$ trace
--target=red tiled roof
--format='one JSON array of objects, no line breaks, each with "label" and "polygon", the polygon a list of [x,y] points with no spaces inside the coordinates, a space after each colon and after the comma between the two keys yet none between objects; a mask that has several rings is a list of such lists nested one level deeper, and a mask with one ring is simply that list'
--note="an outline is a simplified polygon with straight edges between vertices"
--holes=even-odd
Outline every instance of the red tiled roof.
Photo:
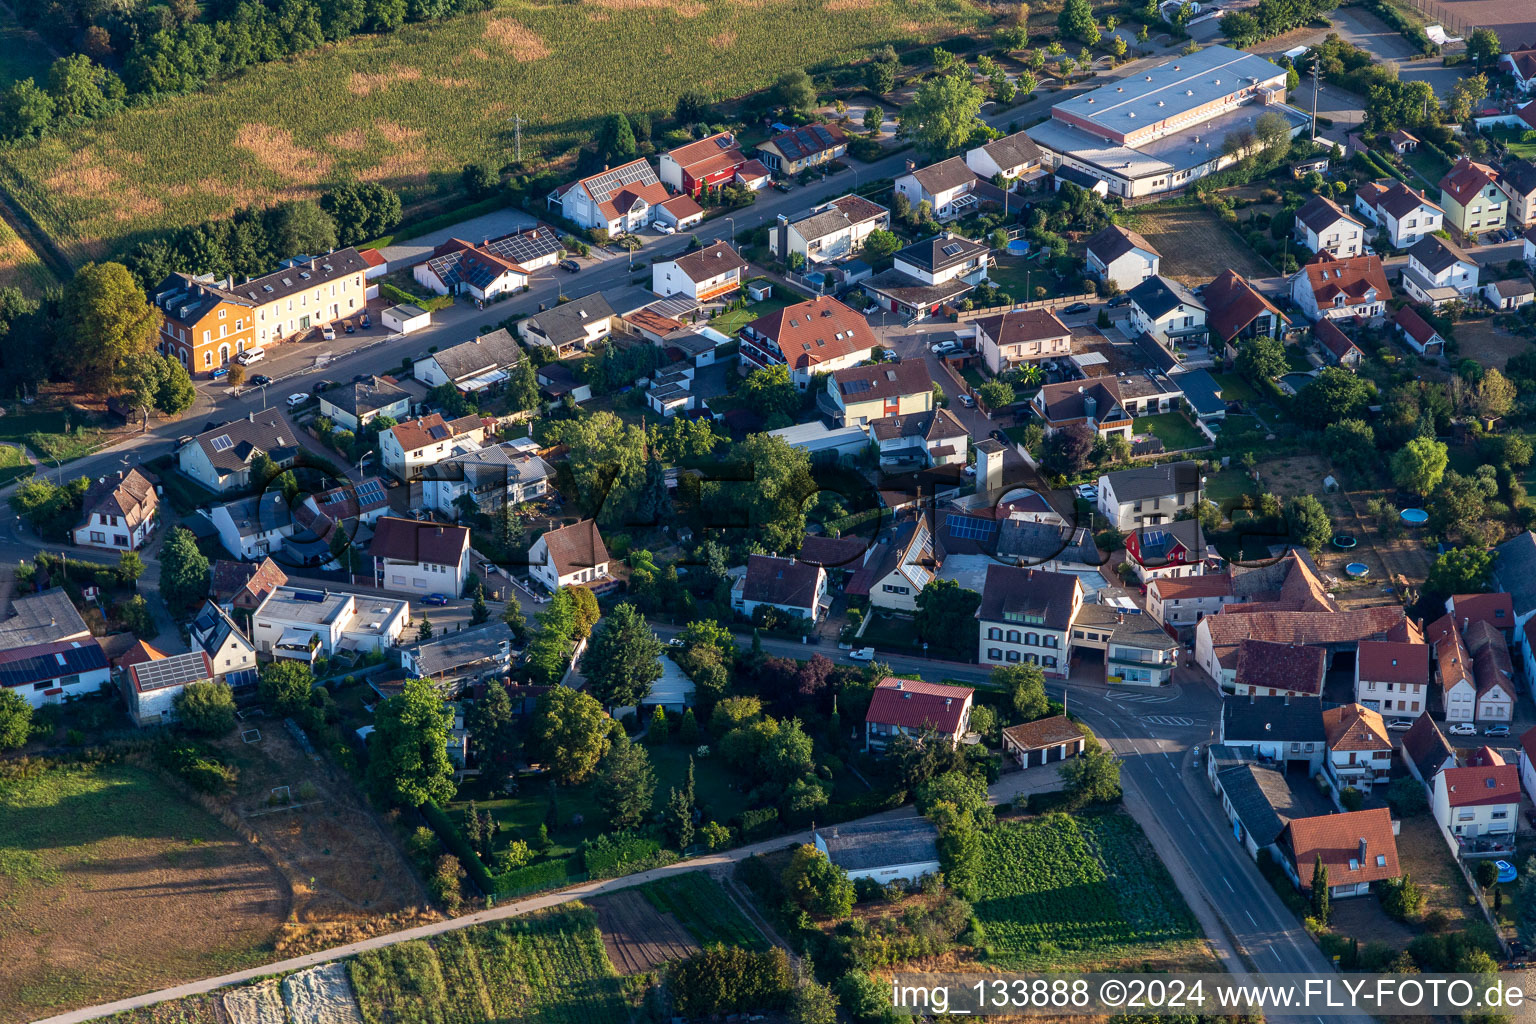
[{"label": "red tiled roof", "polygon": [[1463,157],[1456,164],[1438,183],[1443,193],[1456,200],[1458,204],[1465,205],[1482,189],[1497,182],[1498,173],[1489,166]]},{"label": "red tiled roof", "polygon": [[1508,593],[1490,593],[1454,595],[1450,599],[1453,617],[1464,629],[1474,622],[1482,621],[1500,631],[1513,628],[1515,621],[1512,596]]},{"label": "red tiled roof", "polygon": [[1151,585],[1157,589],[1159,595],[1163,600],[1182,599],[1192,599],[1234,595],[1231,576],[1225,573],[1186,577],[1162,578],[1155,579]]},{"label": "red tiled roof", "polygon": [[1380,713],[1355,703],[1324,710],[1323,715],[1324,728],[1329,748],[1335,751],[1359,751],[1392,750],[1393,744],[1387,733],[1383,717]]},{"label": "red tiled roof", "polygon": [[1278,308],[1252,287],[1246,279],[1229,268],[1208,285],[1202,297],[1208,308],[1208,325],[1224,340],[1230,340],[1266,310],[1277,318],[1283,317]]},{"label": "red tiled roof", "polygon": [[483,422],[478,416],[466,416],[450,421],[444,419],[440,413],[432,413],[424,417],[399,423],[389,429],[404,452],[409,452],[462,435],[483,427]]},{"label": "red tiled roof", "polygon": [[377,249],[365,249],[359,251],[359,255],[365,263],[372,267],[383,266],[388,262]]},{"label": "red tiled roof", "polygon": [[930,725],[943,735],[952,735],[959,730],[965,707],[973,695],[973,689],[887,677],[874,690],[865,723],[900,727],[911,730],[920,730]]},{"label": "red tiled roof", "polygon": [[1238,646],[1235,684],[1248,686],[1258,690],[1272,689],[1310,695],[1321,695],[1327,653],[1320,647],[1287,644],[1245,638]]},{"label": "red tiled roof", "polygon": [[128,668],[141,663],[164,659],[168,656],[143,640],[138,640],[129,650],[116,660],[116,666],[123,668]]},{"label": "red tiled roof", "polygon": [[1449,768],[1442,773],[1440,785],[1445,787],[1450,807],[1479,806],[1520,802],[1519,772],[1516,766],[1507,764],[1491,765],[1467,765]]},{"label": "red tiled roof", "polygon": [[1430,649],[1428,645],[1386,641],[1362,640],[1357,647],[1357,670],[1360,680],[1425,685],[1429,678],[1429,657]]},{"label": "red tiled roof", "polygon": [[1075,741],[1083,737],[1082,729],[1065,715],[1055,715],[1031,722],[1014,725],[1003,730],[1003,735],[1020,747],[1031,750]]},{"label": "red tiled roof", "polygon": [[1325,252],[1319,254],[1307,263],[1304,268],[1309,284],[1320,307],[1332,307],[1334,296],[1342,293],[1352,301],[1360,301],[1370,289],[1374,288],[1379,299],[1384,301],[1390,297],[1391,293],[1380,258],[1373,254],[1338,259]]},{"label": "red tiled roof", "polygon": [[1422,346],[1428,344],[1437,332],[1413,307],[1403,306],[1395,315],[1393,319],[1395,324]]},{"label": "red tiled roof", "polygon": [[790,306],[756,319],[744,329],[758,336],[773,339],[791,369],[809,369],[823,362],[870,350],[880,345],[864,316],[831,296],[823,296]]},{"label": "red tiled roof", "polygon": [[721,132],[675,148],[666,154],[686,173],[697,180],[717,171],[741,164],[745,158],[731,133]]},{"label": "red tiled roof", "polygon": [[1310,891],[1314,863],[1319,857],[1327,868],[1330,887],[1399,877],[1400,871],[1390,812],[1384,807],[1353,812],[1295,819],[1287,825],[1288,844],[1297,876],[1304,891]]},{"label": "red tiled roof", "polygon": [[595,520],[584,520],[543,534],[542,539],[546,545],[551,563],[555,568],[558,575],[563,576],[580,569],[600,566],[611,560]]},{"label": "red tiled roof", "polygon": [[1342,361],[1351,350],[1360,351],[1357,345],[1329,318],[1324,317],[1313,325],[1314,336],[1338,359]]},{"label": "red tiled roof", "polygon": [[658,208],[665,209],[679,220],[702,214],[704,210],[691,195],[684,193],[658,204]]},{"label": "red tiled roof", "polygon": [[1404,614],[1401,606],[1382,606],[1344,611],[1265,611],[1233,614],[1232,606],[1228,606],[1219,614],[1207,616],[1198,627],[1206,630],[1223,666],[1234,665],[1240,642],[1249,638],[1284,644],[1334,645],[1379,638],[1402,621]]}]

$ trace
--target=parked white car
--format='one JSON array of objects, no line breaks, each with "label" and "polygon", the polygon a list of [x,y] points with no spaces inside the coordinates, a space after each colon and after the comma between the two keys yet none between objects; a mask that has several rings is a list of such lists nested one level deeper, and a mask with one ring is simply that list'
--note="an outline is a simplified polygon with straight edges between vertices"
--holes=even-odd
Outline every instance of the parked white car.
[{"label": "parked white car", "polygon": [[671,235],[676,233],[676,229],[672,226],[659,223],[655,223],[653,226],[658,233],[665,235]]},{"label": "parked white car", "polygon": [[874,647],[866,647],[851,651],[848,656],[852,661],[867,662],[872,661],[876,653]]},{"label": "parked white car", "polygon": [[321,326],[321,334],[323,339],[327,341],[334,341],[336,338],[336,333],[333,327],[329,324]]},{"label": "parked white car", "polygon": [[289,395],[287,399],[287,405],[292,408],[298,407],[310,399],[310,394],[301,392]]},{"label": "parked white car", "polygon": [[263,359],[265,355],[264,349],[260,348],[254,348],[239,353],[236,357],[236,361],[243,366],[249,366]]},{"label": "parked white car", "polygon": [[1452,735],[1465,736],[1474,736],[1478,733],[1476,727],[1473,723],[1467,722],[1461,722],[1450,725],[1447,729],[1446,732]]}]

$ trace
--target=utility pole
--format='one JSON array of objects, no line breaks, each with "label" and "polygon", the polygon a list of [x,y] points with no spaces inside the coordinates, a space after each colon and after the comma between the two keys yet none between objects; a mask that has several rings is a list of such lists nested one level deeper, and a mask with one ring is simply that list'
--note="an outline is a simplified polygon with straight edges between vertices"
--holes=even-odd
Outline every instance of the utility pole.
[{"label": "utility pole", "polygon": [[1312,118],[1310,132],[1310,139],[1315,142],[1317,131],[1317,120],[1319,81],[1319,68],[1320,58],[1315,52],[1312,67],[1313,87]]}]

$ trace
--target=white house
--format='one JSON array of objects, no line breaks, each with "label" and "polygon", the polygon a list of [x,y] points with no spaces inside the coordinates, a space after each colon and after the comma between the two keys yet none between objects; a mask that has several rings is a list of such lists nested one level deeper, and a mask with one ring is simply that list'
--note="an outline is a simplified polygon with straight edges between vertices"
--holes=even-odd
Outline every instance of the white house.
[{"label": "white house", "polygon": [[894,270],[930,286],[956,281],[974,284],[986,279],[990,258],[989,246],[947,232],[931,239],[908,246],[895,254],[893,265]]},{"label": "white house", "polygon": [[971,688],[886,677],[875,687],[866,717],[865,750],[884,749],[898,736],[919,737],[930,730],[953,745],[958,744],[969,726],[974,692]]},{"label": "white house", "polygon": [[746,571],[734,584],[732,590],[732,608],[746,618],[753,618],[759,609],[773,609],[810,622],[818,621],[829,605],[827,593],[827,576],[825,568],[790,558],[753,554],[748,557]]},{"label": "white house", "polygon": [[1156,273],[1129,290],[1131,323],[1136,331],[1147,334],[1165,346],[1178,341],[1202,341],[1208,336],[1207,309],[1203,302],[1181,283]]},{"label": "white house", "polygon": [[1124,531],[1171,522],[1181,513],[1192,509],[1198,501],[1204,481],[1197,462],[1188,460],[1123,470],[1101,475],[1098,480],[1098,510],[1117,529]]},{"label": "white house", "polygon": [[342,650],[387,651],[401,634],[410,618],[409,602],[395,598],[285,586],[274,587],[252,614],[250,637],[260,653],[273,657],[313,662],[317,657],[331,657]]},{"label": "white house", "polygon": [[528,557],[530,576],[552,593],[560,587],[587,584],[608,579],[609,555],[595,521],[585,520],[543,533],[530,547]]},{"label": "white house", "polygon": [[1296,242],[1315,252],[1326,252],[1338,258],[1346,258],[1360,255],[1364,250],[1365,226],[1347,214],[1333,201],[1319,195],[1313,197],[1296,212],[1293,232]]},{"label": "white house", "polygon": [[654,217],[654,207],[670,198],[668,192],[647,160],[641,158],[590,176],[556,190],[550,197],[550,205],[558,205],[564,217],[583,228],[606,231],[610,235],[636,231],[651,223]]},{"label": "white house", "polygon": [[1140,234],[1117,225],[1110,225],[1094,235],[1087,243],[1086,259],[1089,272],[1100,280],[1126,292],[1159,273],[1161,254]]},{"label": "white house", "polygon": [[1353,207],[1366,221],[1385,232],[1392,248],[1405,249],[1416,244],[1426,236],[1443,229],[1444,211],[1437,205],[1427,200],[1423,194],[1398,181],[1393,180],[1388,183],[1373,182],[1362,185],[1357,191]]},{"label": "white house", "polygon": [[1358,643],[1355,664],[1354,695],[1356,702],[1389,718],[1416,718],[1429,707],[1428,692],[1430,665],[1430,647],[1426,644],[1379,640],[1362,640]]},{"label": "white house", "polygon": [[683,368],[659,372],[652,377],[650,386],[646,392],[647,405],[660,416],[669,417],[694,409],[695,399],[691,389],[695,370],[692,364],[685,364]]},{"label": "white house", "polygon": [[[956,156],[932,165],[919,168],[909,166],[907,173],[897,177],[894,185],[895,193],[906,197],[914,211],[923,202],[929,203],[935,219],[941,221],[951,220],[975,212],[980,201],[976,193],[980,186],[986,185],[961,157]],[[1001,196],[1001,191],[988,185],[988,192]]]},{"label": "white house", "polygon": [[266,410],[259,413],[252,411],[245,417],[210,429],[177,448],[178,469],[199,483],[219,494],[245,490],[253,484],[263,484],[267,481],[251,481],[250,464],[263,453],[281,470],[293,464],[300,451],[293,429],[277,410]]},{"label": "white house", "polygon": [[1325,253],[1319,253],[1292,276],[1290,283],[1291,298],[1310,320],[1359,317],[1370,320],[1382,316],[1391,293],[1380,258],[1372,253],[1340,260]]},{"label": "white house", "polygon": [[733,294],[739,290],[747,264],[728,242],[719,241],[706,247],[668,259],[657,259],[652,265],[652,292],[663,297],[682,295],[697,302],[705,302]]},{"label": "white house", "polygon": [[189,632],[195,647],[201,649],[208,657],[213,680],[238,688],[255,685],[257,678],[257,659],[255,646],[225,610],[212,601],[207,601],[189,626]]},{"label": "white house", "polygon": [[1161,626],[1187,641],[1192,638],[1194,627],[1206,616],[1218,613],[1222,607],[1236,601],[1231,576],[1225,573],[1165,578],[1155,577],[1147,588],[1147,611]]},{"label": "white house", "polygon": [[334,426],[357,432],[379,417],[387,417],[397,421],[410,413],[411,395],[391,378],[371,375],[359,381],[342,384],[329,388],[318,396],[321,416],[330,419]]},{"label": "white house", "polygon": [[448,421],[437,412],[427,416],[399,423],[379,433],[379,451],[382,467],[400,480],[408,482],[420,478],[427,467],[464,452],[478,449],[485,439],[485,423],[479,416],[471,415]]},{"label": "white house", "polygon": [[224,548],[235,558],[245,561],[258,561],[281,548],[284,540],[294,535],[295,527],[291,511],[283,495],[275,490],[215,506],[205,513],[216,531]]},{"label": "white house", "polygon": [[1006,187],[1012,191],[1020,187],[1035,188],[1049,178],[1050,159],[1027,134],[1021,131],[988,142],[967,151],[964,157],[966,165],[978,176],[989,181],[1000,175],[1006,182]]},{"label": "white house", "polygon": [[610,333],[617,315],[601,292],[593,292],[559,304],[526,317],[517,324],[518,333],[526,343],[551,349],[556,358],[564,358],[576,351],[587,349]]},{"label": "white house", "polygon": [[1447,302],[1468,298],[1477,291],[1480,267],[1472,257],[1453,243],[1436,236],[1429,236],[1416,243],[1408,252],[1408,265],[1401,273],[1401,282],[1406,292],[1414,299],[1435,308]]},{"label": "white house", "polygon": [[473,495],[475,506],[487,512],[507,504],[515,506],[538,499],[547,493],[554,470],[537,455],[520,452],[510,444],[489,446],[453,456],[425,469],[421,477],[422,505],[456,520],[461,516],[460,499],[467,494]]},{"label": "white house", "polygon": [[110,682],[111,672],[106,656],[96,639],[87,634],[78,638],[31,644],[11,649],[0,649],[0,692],[17,693],[34,708],[95,693]]},{"label": "white house", "polygon": [[400,304],[384,309],[380,315],[381,323],[385,328],[400,334],[408,334],[431,325],[431,313],[412,304]]},{"label": "white house", "polygon": [[1028,663],[1039,665],[1047,677],[1065,678],[1071,662],[1071,626],[1083,602],[1082,584],[1076,575],[996,564],[987,566],[981,603],[976,614],[978,625],[978,661],[984,665]]},{"label": "white house", "polygon": [[460,344],[425,355],[414,362],[411,372],[416,379],[429,388],[452,382],[463,392],[479,391],[505,382],[508,373],[522,358],[522,350],[504,327]]},{"label": "white house", "polygon": [[1523,93],[1530,93],[1536,86],[1536,47],[1515,49],[1501,55],[1498,62],[1499,69],[1510,74],[1517,90]]},{"label": "white house", "polygon": [[917,595],[934,579],[937,562],[934,556],[933,536],[926,516],[919,515],[902,521],[866,549],[863,561],[843,589],[849,596],[866,596],[873,607],[908,613],[915,612]]},{"label": "white house", "polygon": [[940,869],[937,847],[937,830],[926,818],[914,817],[895,820],[834,825],[813,832],[813,845],[851,880],[869,879],[881,885],[897,884],[911,886]]},{"label": "white house", "polygon": [[123,677],[122,691],[130,715],[139,727],[168,724],[176,719],[174,703],[176,697],[191,683],[211,681],[214,673],[207,654],[200,649],[189,652],[141,662],[129,666]]},{"label": "white house", "polygon": [[1489,747],[1483,747],[1466,755],[1460,765],[1442,770],[1431,782],[1431,808],[1440,827],[1452,835],[1467,838],[1513,834],[1517,830],[1521,797],[1520,773],[1516,766],[1507,764],[1500,755]]},{"label": "white house", "polygon": [[1322,771],[1327,755],[1327,744],[1320,699],[1316,697],[1250,696],[1224,699],[1219,742],[1242,752],[1245,756],[1270,762],[1283,770],[1298,768],[1312,776]]},{"label": "white house", "polygon": [[1484,300],[1493,309],[1504,311],[1512,311],[1520,309],[1536,300],[1536,289],[1529,278],[1522,277],[1508,280],[1489,282],[1483,286],[1482,292]]},{"label": "white house", "polygon": [[1028,365],[1035,365],[1048,360],[1063,358],[1071,354],[1071,330],[1049,309],[1014,310],[970,320],[975,346],[992,374],[999,374]]},{"label": "white house", "polygon": [[461,598],[470,563],[470,537],[468,527],[383,516],[376,522],[370,552],[373,562],[374,585],[387,591],[419,597],[436,594],[452,598]]},{"label": "white house", "polygon": [[799,253],[811,264],[839,260],[859,252],[872,231],[890,229],[890,214],[886,208],[860,196],[849,194],[815,206],[806,214],[793,221],[781,214],[769,230],[770,253],[785,260],[789,254]]},{"label": "white house", "polygon": [[85,495],[82,504],[82,521],[73,531],[74,543],[79,546],[115,551],[137,550],[144,545],[153,534],[159,520],[159,498],[154,481],[137,467],[98,480]]},{"label": "white house", "polygon": [[1520,738],[1520,746],[1518,758],[1519,775],[1523,791],[1527,797],[1536,800],[1536,727],[1524,732]]},{"label": "white house", "polygon": [[1405,306],[1399,309],[1392,319],[1400,338],[1406,346],[1422,356],[1435,357],[1444,353],[1445,338],[1411,306]]},{"label": "white house", "polygon": [[1348,704],[1324,710],[1323,715],[1325,734],[1329,750],[1328,773],[1338,787],[1352,787],[1368,794],[1376,783],[1384,783],[1390,779],[1393,745],[1381,714],[1359,704]]}]

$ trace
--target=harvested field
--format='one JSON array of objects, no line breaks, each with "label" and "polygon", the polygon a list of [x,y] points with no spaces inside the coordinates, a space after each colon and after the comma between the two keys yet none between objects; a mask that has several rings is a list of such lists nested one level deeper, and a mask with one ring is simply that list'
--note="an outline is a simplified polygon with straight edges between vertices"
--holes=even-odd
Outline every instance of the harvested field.
[{"label": "harvested field", "polygon": [[1162,274],[1191,286],[1206,283],[1227,269],[1232,269],[1250,279],[1273,276],[1276,272],[1246,245],[1211,211],[1200,205],[1183,204],[1175,206],[1150,206],[1136,210],[1125,219],[1126,226],[1143,234],[1162,255]]},{"label": "harvested field", "polygon": [[330,963],[288,976],[282,980],[282,996],[293,1024],[362,1024],[361,1014],[351,988],[346,963]]},{"label": "harvested field", "polygon": [[270,959],[273,937],[289,908],[289,894],[282,875],[240,837],[145,768],[119,763],[99,766],[44,766],[0,779],[0,957],[7,966],[0,974],[0,1022],[11,1024],[184,981],[250,967]]},{"label": "harvested field", "polygon": [[268,980],[229,992],[222,997],[224,1010],[232,1024],[286,1024],[286,1018],[278,981]]},{"label": "harvested field", "polygon": [[1451,14],[1476,26],[1491,28],[1498,34],[1503,47],[1507,50],[1519,45],[1526,45],[1536,39],[1536,10],[1528,0],[1439,0]]},{"label": "harvested field", "polygon": [[[241,827],[255,837],[287,877],[293,892],[293,911],[276,939],[277,952],[289,957],[437,918],[415,875],[377,818],[363,803],[351,781],[326,764],[317,764],[299,750],[291,736],[273,720],[259,720],[260,742],[248,745],[233,735],[220,743],[221,754],[241,771],[238,788],[230,797],[207,802],[218,813],[234,815]],[[301,806],[293,810],[268,806],[272,788],[287,785]]]},{"label": "harvested field", "polygon": [[649,971],[666,963],[689,956],[700,948],[673,914],[657,911],[637,889],[627,889],[589,901],[597,914],[598,924],[609,959],[622,975]]},{"label": "harvested field", "polygon": [[[504,161],[511,142],[511,112],[523,112],[523,147],[531,165],[567,163],[575,147],[590,141],[609,111],[670,113],[680,92],[695,87],[715,97],[736,97],[764,88],[789,69],[844,63],[886,42],[936,41],[980,25],[984,14],[968,0],[868,0],[828,18],[820,0],[741,3],[736,0],[603,0],[597,3],[502,0],[493,11],[358,36],[289,59],[257,66],[202,91],[139,106],[68,133],[7,149],[0,156],[0,183],[75,263],[122,253],[145,235],[223,215],[244,204],[270,205],[346,179],[376,180],[401,190],[408,205],[433,197],[468,161]],[[395,146],[372,134],[363,146],[347,129],[383,122],[420,126],[425,133],[411,159],[394,161]],[[595,67],[594,53],[640,53],[644,59]],[[118,177],[110,193],[88,187],[110,173]],[[720,60],[724,41],[731,40],[730,60]]]}]

